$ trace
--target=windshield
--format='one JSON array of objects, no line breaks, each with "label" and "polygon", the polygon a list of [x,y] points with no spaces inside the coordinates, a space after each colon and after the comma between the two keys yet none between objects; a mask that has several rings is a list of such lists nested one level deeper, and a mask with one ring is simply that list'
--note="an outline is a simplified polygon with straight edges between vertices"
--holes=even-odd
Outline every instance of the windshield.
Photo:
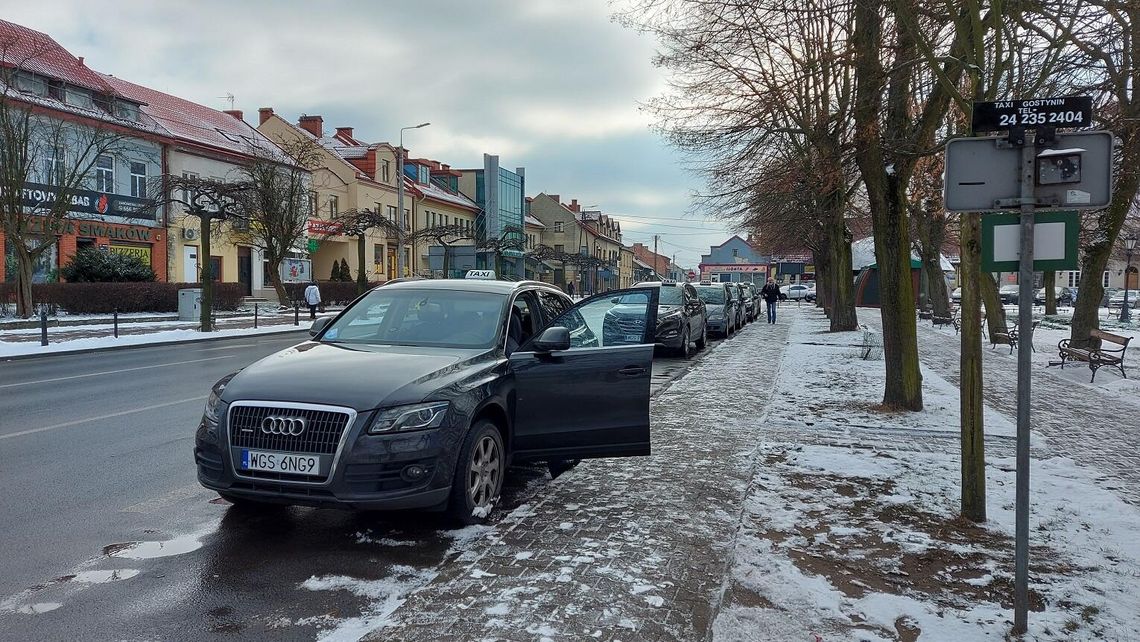
[{"label": "windshield", "polygon": [[495,293],[432,289],[410,289],[388,290],[381,288],[370,293],[329,326],[321,337],[322,342],[436,347],[487,348],[492,346],[502,325],[501,319],[505,296]]},{"label": "windshield", "polygon": [[1019,291],[1019,285],[1005,285],[1001,287],[1001,291],[1006,292],[1015,292]]},{"label": "windshield", "polygon": [[662,286],[660,289],[659,305],[682,305],[682,288],[678,286]]},{"label": "windshield", "polygon": [[718,288],[712,287],[706,288],[697,288],[697,292],[700,299],[707,304],[725,304],[725,291],[723,287]]}]

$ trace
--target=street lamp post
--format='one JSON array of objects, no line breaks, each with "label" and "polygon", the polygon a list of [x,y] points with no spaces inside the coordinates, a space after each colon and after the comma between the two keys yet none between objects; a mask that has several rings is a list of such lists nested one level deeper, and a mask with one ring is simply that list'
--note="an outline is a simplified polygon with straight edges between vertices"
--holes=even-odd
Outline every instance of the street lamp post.
[{"label": "street lamp post", "polygon": [[1125,291],[1123,303],[1119,319],[1122,323],[1129,321],[1131,315],[1129,307],[1129,278],[1131,266],[1131,259],[1138,240],[1136,236],[1129,236],[1124,239],[1126,254],[1125,285]]},{"label": "street lamp post", "polygon": [[405,130],[422,128],[431,124],[426,122],[415,126],[404,127],[399,130],[399,144],[397,152],[398,192],[398,209],[395,223],[399,231],[397,238],[398,245],[397,254],[397,278],[403,277],[406,267],[405,262],[404,239],[407,231],[404,227],[404,179],[403,134]]}]

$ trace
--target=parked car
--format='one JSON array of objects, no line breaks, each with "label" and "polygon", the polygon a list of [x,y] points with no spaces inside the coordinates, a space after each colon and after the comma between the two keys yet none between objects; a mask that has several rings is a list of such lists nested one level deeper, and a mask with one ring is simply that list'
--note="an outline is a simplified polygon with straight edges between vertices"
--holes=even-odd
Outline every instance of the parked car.
[{"label": "parked car", "polygon": [[[1070,306],[1074,304],[1076,300],[1076,289],[1067,287],[1054,287],[1057,305]],[[1044,305],[1046,292],[1045,288],[1041,288],[1035,291],[1034,301],[1036,305]]]},{"label": "parked car", "polygon": [[699,298],[705,303],[706,308],[708,329],[709,333],[716,333],[726,338],[731,336],[736,329],[736,304],[731,292],[729,284],[720,283],[703,282],[694,286]]},{"label": "parked car", "polygon": [[[319,318],[310,329],[312,339],[276,353],[221,379],[212,387],[196,432],[194,454],[199,483],[237,505],[272,503],[355,509],[443,509],[463,523],[484,521],[498,502],[507,463],[534,460],[556,463],[581,458],[642,455],[650,453],[649,396],[659,288],[643,287],[616,291],[575,304],[554,286],[532,281],[442,279],[391,283],[371,290],[334,318]],[[639,320],[642,331],[612,345],[602,326],[616,306],[611,297],[627,301],[621,315]]]},{"label": "parked car", "polygon": [[[1120,288],[1105,288],[1103,293],[1101,302],[1099,307],[1108,307],[1113,296],[1124,291]],[[1132,296],[1130,291],[1130,301]]]},{"label": "parked car", "polygon": [[753,321],[757,319],[761,311],[761,300],[759,294],[759,289],[751,282],[742,282],[745,292],[745,299],[746,306],[749,316],[749,321]]},{"label": "parked car", "polygon": [[739,300],[741,301],[741,308],[739,312],[740,328],[754,320],[752,313],[752,297],[750,292],[744,283],[740,282],[736,282],[731,285],[737,290]]},{"label": "parked car", "polygon": [[951,302],[957,304],[961,304],[962,294],[962,288],[958,288],[954,289],[950,296]]},{"label": "parked car", "polygon": [[999,298],[1002,304],[1011,305],[1016,305],[1019,301],[1020,286],[1016,284],[1007,284],[1001,286],[999,289]]},{"label": "parked car", "polygon": [[673,351],[679,356],[688,359],[693,355],[692,348],[694,341],[698,350],[703,350],[707,344],[708,327],[706,307],[691,284],[672,281],[642,282],[634,286],[638,288],[657,288],[659,292],[655,339],[657,344]]},{"label": "parked car", "polygon": [[810,290],[809,286],[802,284],[792,284],[781,287],[781,291],[780,300],[806,300]]},{"label": "parked car", "polygon": [[814,303],[816,300],[816,281],[811,281],[806,284],[808,288],[808,292],[805,297],[805,301]]}]

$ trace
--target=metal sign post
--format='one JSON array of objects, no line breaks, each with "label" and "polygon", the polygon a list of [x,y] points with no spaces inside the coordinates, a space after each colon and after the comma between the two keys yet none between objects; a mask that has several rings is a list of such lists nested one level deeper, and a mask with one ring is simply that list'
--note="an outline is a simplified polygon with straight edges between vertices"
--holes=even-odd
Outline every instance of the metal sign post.
[{"label": "metal sign post", "polygon": [[1034,272],[1033,268],[1034,238],[1036,146],[1028,139],[1021,151],[1021,194],[1020,221],[1021,235],[1019,269],[1019,333],[1022,343],[1018,351],[1017,400],[1016,483],[1014,623],[1014,634],[1024,633],[1027,629],[1028,595],[1029,472],[1030,413],[1032,370],[1031,351],[1025,349],[1026,344],[1032,345],[1032,313],[1034,298],[1033,286]]}]

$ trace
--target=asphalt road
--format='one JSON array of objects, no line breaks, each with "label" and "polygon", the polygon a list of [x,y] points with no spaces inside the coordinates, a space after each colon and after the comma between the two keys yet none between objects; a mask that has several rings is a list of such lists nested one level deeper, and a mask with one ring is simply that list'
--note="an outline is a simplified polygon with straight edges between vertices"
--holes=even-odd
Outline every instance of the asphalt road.
[{"label": "asphalt road", "polygon": [[[468,532],[450,530],[436,518],[421,513],[374,515],[302,508],[241,512],[197,485],[192,458],[193,433],[210,385],[225,374],[306,338],[300,333],[0,362],[0,542],[0,640],[115,640],[230,639],[259,636],[272,629],[274,639],[314,639],[331,618],[356,617],[368,600],[350,591],[298,589],[311,577],[344,577],[379,583],[419,573],[421,579],[449,560]],[[513,468],[506,479],[503,506],[507,511],[541,492],[550,479],[544,467]],[[658,390],[684,372],[691,362],[665,358],[655,361],[653,387]]]}]

